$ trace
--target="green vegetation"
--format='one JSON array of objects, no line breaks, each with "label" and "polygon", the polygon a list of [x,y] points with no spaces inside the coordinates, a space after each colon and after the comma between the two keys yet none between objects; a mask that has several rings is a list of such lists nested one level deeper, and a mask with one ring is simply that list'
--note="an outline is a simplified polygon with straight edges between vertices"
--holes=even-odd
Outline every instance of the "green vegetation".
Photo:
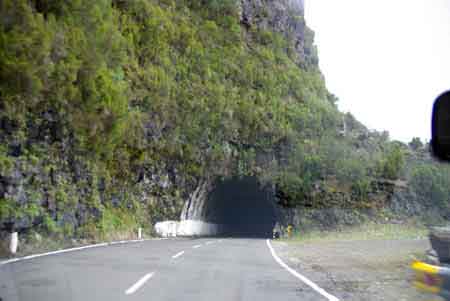
[{"label": "green vegetation", "polygon": [[393,145],[388,151],[384,159],[379,162],[379,174],[383,177],[387,179],[394,180],[399,178],[399,174],[402,170],[404,163],[404,156],[401,149],[398,145]]},{"label": "green vegetation", "polygon": [[393,224],[367,223],[354,227],[347,227],[343,228],[338,231],[309,231],[307,232],[295,231],[293,237],[288,241],[297,242],[306,242],[329,241],[341,241],[364,240],[374,240],[378,239],[383,240],[410,239],[426,239],[428,234],[428,230],[424,225],[412,223],[406,224]]},{"label": "green vegetation", "polygon": [[[350,205],[356,208],[376,206],[376,201],[369,197],[372,185],[381,177],[391,180],[399,179],[404,162],[404,151],[381,134],[371,133],[348,114],[344,115],[337,110],[336,97],[328,92],[317,64],[317,51],[313,43],[314,32],[305,28],[305,60],[298,64],[294,58],[295,48],[283,35],[253,26],[248,29],[241,26],[235,1],[135,0],[66,1],[48,0],[3,0],[0,6],[0,176],[26,188],[28,206],[22,206],[17,199],[2,198],[0,204],[0,222],[20,219],[50,234],[86,237],[107,237],[112,233],[132,231],[139,226],[145,226],[160,218],[178,218],[183,200],[201,180],[222,176],[257,175],[261,180],[276,184],[282,203],[287,206],[307,205],[314,207],[329,206],[320,195],[315,194],[315,187],[325,187],[327,192],[341,191],[350,195]],[[421,190],[424,198],[437,196],[443,205],[446,201],[440,187]],[[416,171],[413,178],[418,188],[424,185],[426,171]],[[152,178],[170,178],[170,184],[162,184]],[[349,133],[340,134],[344,118]]]},{"label": "green vegetation", "polygon": [[449,202],[450,190],[449,182],[450,178],[450,166],[441,166],[429,164],[421,164],[412,169],[411,182],[411,186],[414,192],[421,200],[426,205],[431,208],[437,208],[444,212],[448,212],[450,204]]}]

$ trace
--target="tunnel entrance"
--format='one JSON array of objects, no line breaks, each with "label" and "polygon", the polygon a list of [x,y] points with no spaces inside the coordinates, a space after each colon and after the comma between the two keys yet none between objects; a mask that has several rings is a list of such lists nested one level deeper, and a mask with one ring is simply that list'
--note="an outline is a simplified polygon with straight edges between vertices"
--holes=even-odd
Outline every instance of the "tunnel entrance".
[{"label": "tunnel entrance", "polygon": [[225,236],[242,237],[271,237],[273,228],[276,222],[276,209],[273,200],[273,194],[266,189],[261,188],[256,178],[252,177],[245,177],[243,178],[234,178],[216,182],[215,188],[211,193],[208,199],[205,213],[209,221],[220,225],[220,229],[219,233]]}]

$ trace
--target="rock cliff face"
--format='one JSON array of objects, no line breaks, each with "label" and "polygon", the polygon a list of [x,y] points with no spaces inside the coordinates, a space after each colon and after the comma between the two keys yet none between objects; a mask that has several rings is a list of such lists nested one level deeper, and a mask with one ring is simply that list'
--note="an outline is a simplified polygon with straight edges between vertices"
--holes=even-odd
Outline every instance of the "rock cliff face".
[{"label": "rock cliff face", "polygon": [[[181,198],[174,195],[175,187],[180,187],[184,184],[170,177],[166,170],[154,168],[142,172],[141,179],[131,183],[116,182],[115,184],[109,179],[102,178],[93,167],[91,162],[83,162],[82,158],[75,159],[73,149],[68,149],[66,154],[48,155],[43,162],[35,162],[33,158],[17,157],[2,164],[0,172],[0,199],[5,203],[0,204],[1,214],[7,217],[0,220],[0,231],[9,231],[13,228],[20,232],[25,232],[37,226],[69,231],[63,235],[73,235],[75,230],[99,219],[102,215],[100,208],[107,204],[118,206],[128,203],[127,207],[132,211],[135,205],[144,204],[157,209],[160,218],[177,218],[183,203]],[[39,143],[37,140],[29,143]]]},{"label": "rock cliff face", "polygon": [[[315,45],[313,44],[314,34],[306,25],[304,17],[304,0],[240,0],[239,7],[240,23],[245,31],[257,30],[274,32],[280,34],[288,40],[295,52],[293,57],[298,65],[303,68],[316,68],[318,64],[317,51]],[[206,215],[207,202],[213,189],[213,180],[201,181],[189,196],[183,207],[181,218],[183,220],[203,220],[208,218]],[[266,157],[263,161],[267,161]]]},{"label": "rock cliff face", "polygon": [[296,52],[296,61],[304,67],[311,66],[317,66],[318,62],[316,47],[313,44],[314,34],[306,25],[304,15],[304,0],[241,0],[241,8],[240,6],[241,23],[248,29],[255,27],[259,29],[273,31],[282,34],[292,45]]},{"label": "rock cliff face", "polygon": [[[303,208],[281,210],[279,205],[298,205],[316,182],[324,182],[326,175],[344,171],[367,175],[374,169],[371,154],[364,155],[384,143],[362,131],[356,138],[349,135],[344,139],[337,133],[342,117],[335,104],[336,98],[328,93],[319,68],[313,33],[305,24],[303,0],[152,1],[148,0],[68,1],[2,0],[0,4],[0,33],[8,42],[0,45],[0,238],[12,228],[24,233],[36,231],[61,238],[104,238],[107,233],[130,232],[165,219],[224,223],[223,218],[228,213],[240,224],[236,212],[249,216],[267,216],[266,230],[275,219],[285,223],[298,221]],[[214,198],[216,179],[255,176],[260,187],[271,196],[245,199],[247,206],[234,202],[242,196],[229,199]],[[350,203],[352,187],[345,192],[330,192],[329,186],[320,191],[313,191],[322,202]],[[327,214],[314,214],[317,220],[342,219],[340,215],[329,209]],[[186,222],[187,227],[202,234],[202,224]],[[247,192],[246,181],[241,181],[229,187]],[[348,119],[348,131],[354,131]],[[261,205],[254,199],[266,200]],[[344,161],[337,166],[334,161]],[[383,149],[376,154],[383,156]],[[253,206],[258,210],[248,211]]]},{"label": "rock cliff face", "polygon": [[[165,158],[153,158],[151,164],[126,166],[131,158],[114,153],[116,167],[119,172],[123,169],[132,170],[130,174],[120,175],[122,179],[105,171],[109,166],[98,164],[80,144],[90,144],[89,140],[82,142],[77,138],[77,129],[70,126],[68,119],[70,108],[51,107],[66,96],[66,92],[56,95],[51,105],[45,102],[49,98],[47,88],[43,92],[32,97],[33,102],[45,104],[42,109],[32,108],[33,114],[28,112],[19,118],[15,108],[8,107],[2,93],[0,100],[0,231],[9,231],[14,228],[22,233],[37,228],[50,232],[57,232],[67,237],[88,231],[103,218],[108,216],[107,207],[115,207],[132,212],[140,212],[142,218],[149,210],[152,219],[144,222],[153,223],[159,220],[180,218],[185,219],[197,219],[204,218],[202,211],[214,180],[208,177],[188,178],[176,168],[182,159],[170,161]],[[303,15],[304,8],[302,0],[243,0],[237,2],[242,34],[260,30],[279,33],[287,39],[295,51],[291,56],[302,67],[314,67],[316,63],[312,32],[306,27]],[[42,52],[48,51],[49,55],[42,60],[52,66],[61,62],[61,70],[70,70],[64,65],[69,59],[69,33],[56,31],[45,36],[47,43]],[[142,124],[143,139],[142,144],[159,143],[166,138],[172,127],[169,120],[164,120],[156,112]],[[46,23],[46,16],[52,14],[58,19],[71,12],[62,5],[41,5],[32,1],[17,8],[21,12],[25,6],[27,17],[39,19],[36,26]],[[91,114],[97,119],[105,118],[105,128],[94,126],[89,131],[102,133],[109,125],[107,119],[113,115],[108,109],[98,110]],[[2,14],[4,20],[9,20],[7,26],[24,26],[19,19],[14,19],[14,5],[10,5]],[[38,84],[51,85],[50,68],[45,68],[35,74],[43,77]],[[109,9],[127,9],[126,1],[111,1]],[[72,88],[76,91],[84,73],[75,71]],[[140,89],[151,84],[141,82],[140,75],[128,80]],[[132,160],[143,156],[140,150],[129,146]],[[89,87],[78,96],[78,101],[95,93]],[[122,70],[114,70],[114,81],[120,81],[125,75]],[[43,29],[35,34],[34,39],[43,39]],[[25,73],[23,81],[35,79]],[[129,99],[130,107],[140,99]],[[255,154],[267,162],[266,154]],[[7,83],[15,81],[10,74]],[[143,92],[139,91],[134,97],[139,98]],[[105,224],[115,224],[112,218]],[[102,228],[110,227],[103,224]],[[80,31],[86,30],[80,26]]]}]

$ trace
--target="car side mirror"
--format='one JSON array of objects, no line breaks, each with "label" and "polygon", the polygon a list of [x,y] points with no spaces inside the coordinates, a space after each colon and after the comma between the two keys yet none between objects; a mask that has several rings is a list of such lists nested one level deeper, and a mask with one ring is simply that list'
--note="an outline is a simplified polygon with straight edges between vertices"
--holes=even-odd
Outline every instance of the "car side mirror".
[{"label": "car side mirror", "polygon": [[439,159],[446,161],[450,161],[450,90],[438,97],[434,104],[433,108],[432,119],[432,126],[431,147],[433,155]]}]

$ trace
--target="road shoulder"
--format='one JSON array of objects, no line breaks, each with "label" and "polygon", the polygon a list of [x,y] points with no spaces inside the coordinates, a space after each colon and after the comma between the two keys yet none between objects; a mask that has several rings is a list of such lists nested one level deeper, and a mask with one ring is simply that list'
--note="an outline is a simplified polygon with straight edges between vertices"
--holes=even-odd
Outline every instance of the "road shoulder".
[{"label": "road shoulder", "polygon": [[318,285],[342,300],[421,300],[428,297],[416,291],[411,285],[410,281],[412,274],[408,266],[415,256],[419,256],[429,247],[428,240],[383,240],[379,240],[300,242],[274,242],[273,245],[278,255],[291,267],[300,271]]}]

